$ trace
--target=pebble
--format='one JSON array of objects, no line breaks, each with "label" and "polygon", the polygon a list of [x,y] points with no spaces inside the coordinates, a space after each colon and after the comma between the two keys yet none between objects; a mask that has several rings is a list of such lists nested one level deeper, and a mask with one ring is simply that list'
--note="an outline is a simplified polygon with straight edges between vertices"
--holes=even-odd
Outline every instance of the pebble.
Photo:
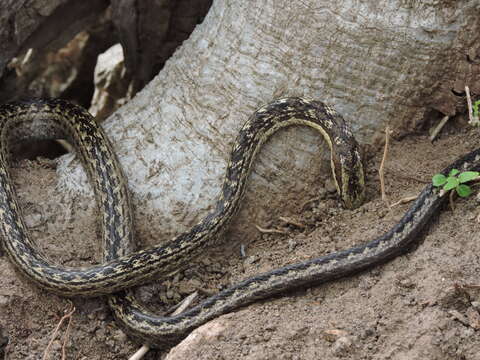
[{"label": "pebble", "polygon": [[331,180],[330,178],[326,180],[325,183],[324,187],[327,192],[330,193],[335,193],[336,191],[336,187],[334,182],[332,178]]},{"label": "pebble", "polygon": [[349,337],[345,336],[341,336],[343,337],[338,338],[334,344],[333,347],[332,351],[335,355],[340,357],[343,356],[347,355],[352,346],[352,341]]},{"label": "pebble", "polygon": [[9,298],[8,296],[0,295],[0,308],[4,307],[9,304]]},{"label": "pebble", "polygon": [[294,239],[289,239],[288,242],[288,249],[290,252],[294,250],[298,244]]},{"label": "pebble", "polygon": [[323,333],[324,339],[330,342],[333,342],[339,339],[339,338],[347,336],[348,334],[346,331],[337,329],[333,329],[329,330],[325,330]]},{"label": "pebble", "polygon": [[32,228],[36,227],[40,225],[42,221],[42,215],[39,213],[34,213],[32,214],[26,215],[24,218],[25,223],[28,228]]}]

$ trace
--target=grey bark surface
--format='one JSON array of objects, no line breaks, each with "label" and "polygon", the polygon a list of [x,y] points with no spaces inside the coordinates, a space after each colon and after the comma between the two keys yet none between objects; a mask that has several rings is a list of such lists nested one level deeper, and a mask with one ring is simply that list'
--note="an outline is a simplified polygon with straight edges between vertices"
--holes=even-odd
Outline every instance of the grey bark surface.
[{"label": "grey bark surface", "polygon": [[[257,107],[279,96],[304,96],[320,99],[335,107],[352,125],[361,141],[368,140],[372,133],[388,122],[398,128],[411,127],[439,104],[447,114],[454,114],[456,99],[451,89],[467,82],[471,74],[478,71],[478,64],[468,60],[467,53],[478,57],[479,31],[478,1],[407,2],[390,0],[361,2],[351,1],[282,1],[215,1],[205,20],[173,55],[156,78],[132,100],[108,119],[104,127],[112,139],[126,172],[139,214],[151,214],[156,221],[152,225],[152,233],[170,236],[188,228],[206,214],[220,188],[230,148],[240,127]],[[292,199],[315,195],[320,174],[329,172],[328,165],[319,161],[319,136],[309,129],[294,128],[284,131],[267,144],[254,171],[248,193],[249,210],[239,217],[262,224],[265,219],[272,219]],[[61,189],[84,191],[86,184],[78,163],[59,168]],[[478,90],[478,81],[469,85]]]}]

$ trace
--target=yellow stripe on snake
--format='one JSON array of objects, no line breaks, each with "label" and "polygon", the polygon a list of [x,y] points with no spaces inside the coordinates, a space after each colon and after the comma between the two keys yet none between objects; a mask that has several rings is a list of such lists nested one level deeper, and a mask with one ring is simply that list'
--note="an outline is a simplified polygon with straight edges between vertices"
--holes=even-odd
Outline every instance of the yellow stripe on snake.
[{"label": "yellow stripe on snake", "polygon": [[[204,251],[223,231],[238,209],[255,156],[263,143],[280,128],[295,125],[305,125],[318,130],[330,146],[332,173],[339,195],[347,208],[359,207],[364,199],[364,175],[357,144],[349,127],[340,115],[322,102],[297,98],[282,98],[258,109],[243,126],[234,145],[219,198],[210,213],[192,228],[164,245],[134,252],[130,251],[133,243],[132,214],[126,182],[117,159],[107,138],[86,110],[61,100],[33,100],[11,103],[0,106],[0,226],[3,247],[17,268],[26,276],[43,288],[64,296],[94,296],[108,294],[110,306],[119,324],[133,338],[157,347],[169,346],[183,338],[194,328],[220,315],[252,302],[299,287],[321,283],[351,274],[386,261],[405,252],[424,226],[440,206],[444,198],[430,185],[426,186],[417,199],[400,221],[389,231],[380,237],[349,249],[270,271],[245,280],[205,300],[198,305],[177,316],[163,317],[149,313],[136,302],[129,288],[173,272]],[[8,169],[9,145],[12,141],[33,138],[65,138],[71,142],[87,171],[96,196],[102,224],[103,264],[81,269],[65,268],[49,263],[35,248],[22,217]],[[480,150],[475,150],[445,169],[446,174],[451,168],[479,170],[480,166]]]}]

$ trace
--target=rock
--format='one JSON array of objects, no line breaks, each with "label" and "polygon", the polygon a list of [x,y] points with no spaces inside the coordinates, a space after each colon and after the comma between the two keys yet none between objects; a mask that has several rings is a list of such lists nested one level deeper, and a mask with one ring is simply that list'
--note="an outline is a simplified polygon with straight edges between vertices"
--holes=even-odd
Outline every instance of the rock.
[{"label": "rock", "polygon": [[332,329],[330,330],[325,330],[323,334],[325,339],[330,342],[334,342],[335,341],[341,337],[344,337],[348,335],[348,334],[346,331],[337,329]]},{"label": "rock", "polygon": [[94,76],[95,90],[92,101],[92,104],[89,110],[92,115],[96,117],[97,121],[101,121],[111,114],[129,98],[128,91],[128,82],[125,77],[125,72],[123,51],[120,44],[116,44],[100,55],[99,54]]},{"label": "rock", "polygon": [[346,356],[353,345],[353,343],[350,337],[345,336],[341,336],[341,337],[337,339],[333,346],[332,352],[338,357],[342,357]]},{"label": "rock", "polygon": [[192,354],[195,354],[195,349],[199,348],[202,343],[207,343],[212,342],[223,334],[227,327],[226,323],[227,321],[225,317],[220,317],[203,325],[196,329],[179,344],[172,349],[171,350],[166,357],[165,360],[169,360],[192,359]]},{"label": "rock", "polygon": [[25,215],[24,219],[25,223],[28,228],[33,228],[38,226],[41,225],[42,221],[42,215],[39,213],[31,213],[33,214]]},{"label": "rock", "polygon": [[10,297],[2,295],[0,295],[0,309],[4,308],[8,305],[10,301]]}]

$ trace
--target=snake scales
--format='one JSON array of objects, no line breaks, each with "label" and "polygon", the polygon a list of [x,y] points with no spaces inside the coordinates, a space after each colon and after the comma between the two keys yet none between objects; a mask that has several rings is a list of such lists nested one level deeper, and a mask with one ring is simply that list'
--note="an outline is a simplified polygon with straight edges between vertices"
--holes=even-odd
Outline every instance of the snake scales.
[{"label": "snake scales", "polygon": [[[233,148],[221,193],[211,212],[192,228],[164,245],[131,253],[133,240],[131,207],[125,179],[107,138],[86,110],[61,100],[32,100],[0,105],[0,227],[3,247],[20,272],[45,289],[66,296],[92,296],[109,294],[109,303],[118,322],[131,336],[149,344],[160,347],[167,346],[186,336],[191,330],[213,318],[256,300],[308,284],[317,284],[351,274],[393,258],[404,252],[445,199],[430,185],[426,186],[402,219],[387,233],[362,245],[307,261],[286,266],[245,280],[211,297],[184,313],[171,317],[161,317],[150,313],[137,303],[129,288],[159,276],[168,274],[187,263],[206,248],[223,231],[238,208],[255,155],[263,143],[279,128],[294,125],[311,126],[322,134],[331,148],[332,173],[338,192],[346,207],[353,208],[361,204],[364,197],[363,169],[355,140],[348,126],[340,115],[321,102],[297,98],[283,98],[275,101],[257,110],[241,129]],[[64,268],[51,263],[37,251],[29,235],[20,211],[8,169],[9,145],[13,140],[35,138],[66,138],[71,142],[86,168],[96,196],[101,218],[103,250],[103,264],[81,269]],[[442,172],[447,173],[451,168],[480,170],[480,148],[462,157]]]}]

